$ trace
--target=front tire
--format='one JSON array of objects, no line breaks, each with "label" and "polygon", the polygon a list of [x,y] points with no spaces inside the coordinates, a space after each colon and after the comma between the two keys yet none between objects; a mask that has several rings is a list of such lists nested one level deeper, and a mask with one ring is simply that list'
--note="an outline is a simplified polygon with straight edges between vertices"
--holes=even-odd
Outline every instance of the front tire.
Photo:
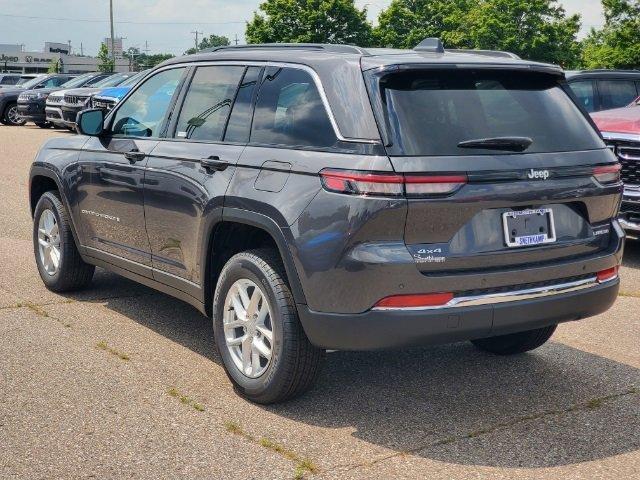
[{"label": "front tire", "polygon": [[46,122],[42,123],[43,122],[39,122],[35,125],[42,129],[48,129],[52,127],[52,125],[50,122]]},{"label": "front tire", "polygon": [[58,193],[53,191],[43,193],[36,206],[34,216],[33,236],[34,250],[38,271],[43,282],[48,289],[57,292],[75,291],[84,288],[90,283],[94,273],[95,267],[84,262],[79,254],[74,240],[68,215]]},{"label": "front tire", "polygon": [[296,306],[288,284],[281,260],[277,252],[269,249],[258,249],[237,254],[226,263],[219,277],[213,300],[213,319],[215,340],[227,374],[239,393],[252,401],[263,404],[281,402],[297,396],[310,389],[317,379],[325,352],[311,344],[306,336],[298,318]]},{"label": "front tire", "polygon": [[21,126],[26,124],[26,121],[21,118],[18,111],[17,103],[10,103],[5,109],[3,116],[6,125],[17,126]]},{"label": "front tire", "polygon": [[498,355],[509,355],[518,354],[533,350],[541,346],[546,343],[556,330],[557,325],[552,325],[547,327],[504,335],[474,340],[471,341],[475,346],[482,350]]}]

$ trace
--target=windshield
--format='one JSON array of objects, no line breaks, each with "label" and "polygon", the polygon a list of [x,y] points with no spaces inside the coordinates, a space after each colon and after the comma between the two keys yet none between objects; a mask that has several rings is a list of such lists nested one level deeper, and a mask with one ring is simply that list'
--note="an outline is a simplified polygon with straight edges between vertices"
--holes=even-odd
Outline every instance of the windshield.
[{"label": "windshield", "polygon": [[121,83],[132,75],[132,73],[121,73],[119,74],[115,74],[108,77],[92,85],[93,88],[103,88],[116,86],[121,84]]},{"label": "windshield", "polygon": [[506,153],[497,147],[507,140],[517,143],[524,139],[531,140],[522,151],[526,153],[556,152],[598,149],[604,146],[597,133],[558,83],[555,77],[547,74],[527,72],[461,69],[457,70],[416,70],[390,74],[381,78],[379,82],[382,105],[382,114],[391,145],[387,148],[392,155],[473,155]]},{"label": "windshield", "polygon": [[16,85],[22,86],[23,85],[27,82],[33,79],[35,77],[22,77],[17,81]]},{"label": "windshield", "polygon": [[87,73],[74,78],[61,85],[60,89],[61,88],[69,89],[71,88],[75,88],[84,85],[86,81],[94,75],[93,73]]},{"label": "windshield", "polygon": [[135,85],[143,77],[150,71],[148,70],[143,70],[135,75],[131,77],[130,77],[120,84],[119,86],[130,86]]},{"label": "windshield", "polygon": [[42,76],[41,77],[37,77],[25,82],[19,85],[25,89],[30,89],[37,85],[46,79],[48,77]]}]

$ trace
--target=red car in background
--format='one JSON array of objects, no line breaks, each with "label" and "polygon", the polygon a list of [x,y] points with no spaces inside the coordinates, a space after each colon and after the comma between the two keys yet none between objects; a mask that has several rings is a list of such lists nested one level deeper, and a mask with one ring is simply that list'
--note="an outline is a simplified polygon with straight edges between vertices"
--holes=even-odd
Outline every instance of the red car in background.
[{"label": "red car in background", "polygon": [[627,107],[591,113],[592,117],[610,148],[615,152],[622,166],[622,178],[625,186],[623,199],[620,212],[620,224],[628,231],[640,236],[640,97]]}]

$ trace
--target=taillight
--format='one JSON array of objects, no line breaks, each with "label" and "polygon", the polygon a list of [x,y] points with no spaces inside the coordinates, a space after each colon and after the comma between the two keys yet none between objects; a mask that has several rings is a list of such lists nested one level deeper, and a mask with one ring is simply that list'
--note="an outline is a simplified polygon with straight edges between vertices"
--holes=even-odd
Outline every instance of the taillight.
[{"label": "taillight", "polygon": [[325,189],[334,192],[347,194],[393,196],[439,196],[451,194],[467,183],[467,175],[407,175],[391,173],[371,173],[346,170],[324,169],[320,173],[322,183]]},{"label": "taillight", "polygon": [[619,266],[616,266],[597,272],[596,277],[597,275],[597,280],[600,284],[601,283],[617,278],[618,274]]},{"label": "taillight", "polygon": [[618,162],[617,164],[598,166],[593,169],[593,175],[598,182],[602,184],[609,184],[616,183],[620,182],[621,178],[621,166]]},{"label": "taillight", "polygon": [[413,294],[397,295],[386,297],[376,303],[373,309],[400,308],[418,308],[443,306],[453,299],[453,293],[432,293],[430,294]]}]

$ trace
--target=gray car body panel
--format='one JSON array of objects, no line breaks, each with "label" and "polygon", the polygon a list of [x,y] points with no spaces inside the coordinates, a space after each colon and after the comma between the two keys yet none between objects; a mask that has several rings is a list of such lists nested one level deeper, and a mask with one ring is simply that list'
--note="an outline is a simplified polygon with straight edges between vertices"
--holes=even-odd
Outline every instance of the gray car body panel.
[{"label": "gray car body panel", "polygon": [[[597,306],[587,292],[534,302],[545,315],[523,317],[523,322],[499,327],[505,316],[523,311],[517,307],[462,309],[459,324],[472,323],[447,337],[437,322],[445,313],[378,312],[371,309],[379,299],[392,295],[504,288],[594,274],[621,263],[624,235],[614,218],[620,201],[621,185],[601,186],[591,177],[592,166],[612,163],[616,160],[607,148],[581,152],[434,157],[388,157],[384,152],[362,72],[406,63],[445,66],[462,64],[479,68],[531,68],[562,76],[557,67],[509,58],[491,58],[459,53],[439,55],[408,53],[369,56],[353,53],[328,54],[316,51],[230,50],[172,59],[154,70],[217,63],[296,65],[314,71],[334,119],[341,148],[327,150],[191,141],[171,138],[137,139],[69,137],[48,142],[39,153],[31,174],[33,178],[47,171],[57,179],[73,217],[81,254],[86,260],[182,299],[206,312],[213,294],[206,275],[214,230],[222,222],[244,223],[268,232],[280,252],[305,331],[314,344],[325,347],[363,349],[470,338],[581,318],[608,308],[617,290],[617,281],[599,289],[602,302]],[[338,194],[323,189],[318,173],[326,168],[383,172],[465,172],[471,181],[451,197],[426,200]],[[549,206],[558,210],[559,239],[555,245],[523,249],[507,249],[495,243],[495,230],[502,212],[513,207]],[[415,248],[439,244],[448,250],[444,264],[420,263]],[[203,159],[217,157],[229,167],[212,173],[201,165]],[[545,181],[524,178],[528,168],[545,168],[551,173]],[[147,155],[135,165],[123,158],[134,146]],[[397,338],[387,333],[394,322],[406,322],[408,332]],[[371,322],[371,334],[359,343],[352,333]],[[109,114],[107,125],[139,84]],[[120,219],[106,224],[101,214]]]}]

